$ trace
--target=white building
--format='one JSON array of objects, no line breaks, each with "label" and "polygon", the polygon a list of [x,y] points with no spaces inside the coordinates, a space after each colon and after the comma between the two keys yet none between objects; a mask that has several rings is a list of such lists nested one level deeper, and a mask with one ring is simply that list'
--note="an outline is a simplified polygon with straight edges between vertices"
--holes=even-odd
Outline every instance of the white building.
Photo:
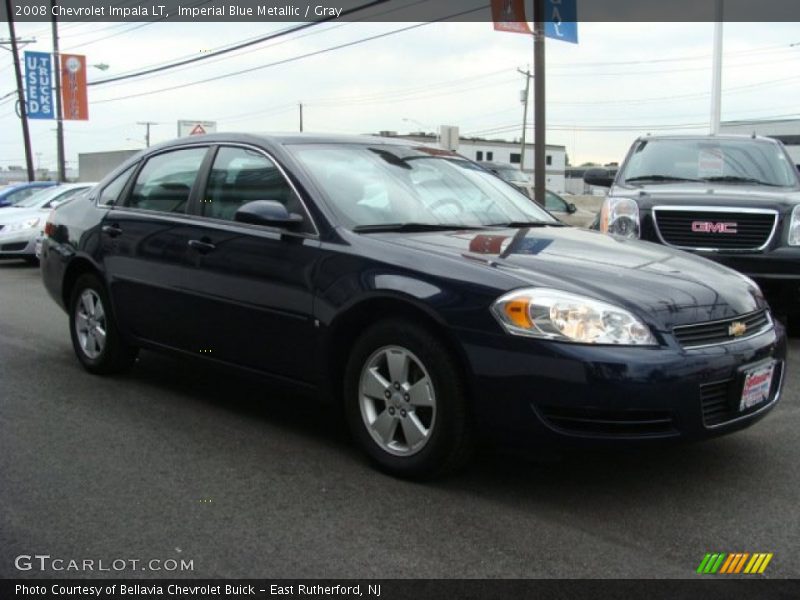
[{"label": "white building", "polygon": [[794,163],[800,164],[800,119],[781,119],[779,120],[750,120],[721,122],[720,133],[731,134],[759,135],[773,138],[782,141]]},{"label": "white building", "polygon": [[[457,152],[465,157],[480,163],[484,161],[506,163],[519,167],[521,158],[521,143],[500,140],[490,140],[478,138],[466,138],[460,137]],[[566,150],[564,146],[554,145],[547,145],[545,158],[546,168],[546,187],[555,192],[561,192],[565,191]],[[378,134],[385,137],[396,137],[435,145],[437,141],[435,134],[419,132],[406,135],[399,135],[395,132],[383,131]],[[530,143],[525,145],[525,154],[523,171],[533,176],[534,168],[534,145]]]}]

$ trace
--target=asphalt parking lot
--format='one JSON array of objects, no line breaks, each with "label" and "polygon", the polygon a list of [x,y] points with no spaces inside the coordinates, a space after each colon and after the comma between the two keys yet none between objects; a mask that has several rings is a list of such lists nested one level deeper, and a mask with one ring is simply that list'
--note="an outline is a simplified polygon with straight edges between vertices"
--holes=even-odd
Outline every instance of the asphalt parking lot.
[{"label": "asphalt parking lot", "polygon": [[691,577],[706,552],[774,552],[766,577],[800,577],[800,409],[800,379],[795,369],[800,340],[791,340],[788,381],[781,404],[763,421],[740,433],[700,444],[649,450],[555,454],[529,459],[485,452],[466,473],[441,482],[422,485],[395,480],[373,471],[343,434],[329,410],[246,378],[146,352],[125,377],[101,378],[84,373],[72,353],[65,314],[47,297],[36,269],[14,261],[0,265],[0,577],[82,575],[77,573],[19,572],[13,567],[16,555],[41,553],[65,559],[192,559],[195,571],[169,575],[200,577],[374,577],[378,578],[517,577]]}]

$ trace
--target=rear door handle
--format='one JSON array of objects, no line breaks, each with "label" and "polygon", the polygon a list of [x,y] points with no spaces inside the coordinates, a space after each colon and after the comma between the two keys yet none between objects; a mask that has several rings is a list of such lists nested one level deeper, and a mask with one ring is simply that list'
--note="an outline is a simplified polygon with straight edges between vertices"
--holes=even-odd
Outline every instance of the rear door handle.
[{"label": "rear door handle", "polygon": [[216,249],[216,247],[213,243],[207,242],[200,240],[193,239],[188,241],[188,246],[193,249],[202,254],[208,253]]},{"label": "rear door handle", "polygon": [[116,237],[122,234],[122,230],[118,224],[112,225],[106,225],[102,226],[102,232],[112,237]]}]

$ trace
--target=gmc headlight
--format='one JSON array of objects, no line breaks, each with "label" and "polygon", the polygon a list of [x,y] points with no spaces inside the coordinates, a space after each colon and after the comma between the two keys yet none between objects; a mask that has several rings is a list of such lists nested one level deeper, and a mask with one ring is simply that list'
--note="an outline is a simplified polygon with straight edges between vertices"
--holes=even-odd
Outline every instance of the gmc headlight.
[{"label": "gmc headlight", "polygon": [[788,236],[788,244],[791,246],[800,246],[800,205],[796,205],[792,211]]},{"label": "gmc headlight", "polygon": [[600,232],[618,235],[626,238],[637,239],[640,237],[640,221],[638,204],[632,199],[628,198],[623,198],[607,197],[604,202],[601,209],[600,226]]},{"label": "gmc headlight", "polygon": [[22,221],[10,224],[4,227],[3,231],[8,233],[18,231],[26,230],[35,228],[40,222],[41,218],[35,217],[37,218],[32,218]]},{"label": "gmc headlight", "polygon": [[625,309],[597,300],[566,292],[547,288],[528,288],[508,293],[499,298],[492,306],[493,313],[509,334],[588,344],[605,344],[651,346],[658,344],[647,326]]}]

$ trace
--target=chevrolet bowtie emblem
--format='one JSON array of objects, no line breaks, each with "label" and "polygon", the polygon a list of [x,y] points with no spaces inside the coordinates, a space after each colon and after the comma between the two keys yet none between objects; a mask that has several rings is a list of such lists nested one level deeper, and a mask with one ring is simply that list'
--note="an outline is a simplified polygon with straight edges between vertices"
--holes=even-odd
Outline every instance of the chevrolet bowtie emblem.
[{"label": "chevrolet bowtie emblem", "polygon": [[735,337],[739,337],[745,334],[747,330],[747,325],[743,322],[737,322],[730,323],[728,330],[728,335]]}]

